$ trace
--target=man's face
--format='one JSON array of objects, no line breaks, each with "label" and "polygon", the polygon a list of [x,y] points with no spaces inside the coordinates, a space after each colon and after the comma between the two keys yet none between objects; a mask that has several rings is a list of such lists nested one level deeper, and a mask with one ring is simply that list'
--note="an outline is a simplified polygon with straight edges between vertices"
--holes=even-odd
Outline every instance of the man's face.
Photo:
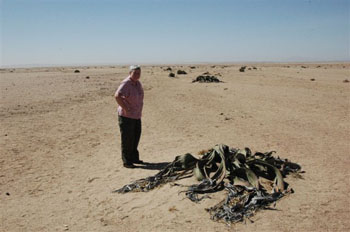
[{"label": "man's face", "polygon": [[135,80],[139,80],[141,74],[141,70],[140,69],[136,69],[136,70],[131,71],[130,75],[131,79],[137,81]]}]

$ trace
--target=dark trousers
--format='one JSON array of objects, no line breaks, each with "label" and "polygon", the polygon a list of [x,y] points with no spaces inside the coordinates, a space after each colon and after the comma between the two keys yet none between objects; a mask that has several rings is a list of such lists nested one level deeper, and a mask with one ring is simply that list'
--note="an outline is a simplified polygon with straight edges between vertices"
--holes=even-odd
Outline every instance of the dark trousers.
[{"label": "dark trousers", "polygon": [[122,159],[124,164],[131,164],[139,160],[139,153],[137,148],[138,146],[141,134],[141,119],[133,119],[121,116],[118,116],[119,125],[120,129],[121,137],[121,147]]}]

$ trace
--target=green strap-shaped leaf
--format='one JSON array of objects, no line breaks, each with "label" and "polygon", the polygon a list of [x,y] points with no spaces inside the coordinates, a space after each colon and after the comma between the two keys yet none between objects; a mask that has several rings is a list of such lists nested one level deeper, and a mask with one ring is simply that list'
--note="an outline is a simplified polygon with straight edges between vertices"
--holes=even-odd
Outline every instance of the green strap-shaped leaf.
[{"label": "green strap-shaped leaf", "polygon": [[284,185],[283,177],[282,176],[281,172],[277,168],[270,164],[264,161],[256,159],[257,160],[252,160],[251,163],[255,164],[259,164],[267,167],[273,170],[275,174],[275,189],[278,193],[280,191],[283,192],[285,190]]},{"label": "green strap-shaped leaf", "polygon": [[[206,155],[205,159],[201,160],[198,161],[195,168],[194,169],[194,174],[199,181],[203,180],[204,179],[210,179],[215,180],[217,184],[221,183],[226,176],[225,154],[225,149],[229,149],[226,145],[218,144],[220,145],[217,145]],[[210,168],[217,160],[219,163],[219,166],[211,178],[209,172]]]},{"label": "green strap-shaped leaf", "polygon": [[249,181],[243,179],[236,176],[237,177],[234,177],[233,181],[233,185],[239,186],[243,186],[250,187],[252,186],[250,182],[249,184]]},{"label": "green strap-shaped leaf", "polygon": [[195,176],[198,181],[200,181],[204,179],[207,179],[208,177],[204,169],[204,167],[205,163],[203,161],[199,160],[196,165],[196,166],[193,171]]},{"label": "green strap-shaped leaf", "polygon": [[253,171],[247,168],[244,168],[247,178],[250,184],[257,189],[259,189],[259,182],[258,178]]},{"label": "green strap-shaped leaf", "polygon": [[177,156],[175,160],[177,166],[178,166],[184,169],[194,168],[194,167],[198,161],[195,157],[188,153],[180,156]]}]

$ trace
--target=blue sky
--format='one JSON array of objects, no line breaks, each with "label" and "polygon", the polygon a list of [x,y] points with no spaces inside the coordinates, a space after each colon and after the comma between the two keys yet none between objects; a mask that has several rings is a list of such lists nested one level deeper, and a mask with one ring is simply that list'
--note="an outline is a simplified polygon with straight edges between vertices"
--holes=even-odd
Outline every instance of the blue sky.
[{"label": "blue sky", "polygon": [[301,61],[350,61],[349,47],[350,23],[349,13],[350,0],[236,0],[86,0],[2,0],[1,5],[1,66],[32,65],[114,64],[147,63],[186,63],[217,62],[257,62],[272,61],[276,62]]}]

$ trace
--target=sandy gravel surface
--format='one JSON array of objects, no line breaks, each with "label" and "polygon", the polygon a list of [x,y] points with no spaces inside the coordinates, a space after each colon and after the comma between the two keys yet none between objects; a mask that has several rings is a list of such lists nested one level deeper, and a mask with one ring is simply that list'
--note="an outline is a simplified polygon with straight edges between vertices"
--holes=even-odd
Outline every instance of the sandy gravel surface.
[{"label": "sandy gravel surface", "polygon": [[[143,66],[141,80],[145,90],[145,102],[143,116],[143,132],[140,145],[141,159],[160,165],[173,161],[174,157],[188,152],[196,155],[198,151],[210,148],[219,143],[240,148],[248,147],[255,151],[265,151],[275,150],[279,156],[301,164],[305,172],[303,180],[291,177],[285,179],[296,192],[277,202],[276,210],[259,211],[253,218],[254,222],[239,223],[231,227],[210,220],[210,216],[204,209],[214,205],[224,197],[220,192],[196,205],[179,192],[183,188],[167,185],[147,193],[116,194],[111,191],[135,180],[155,174],[158,170],[149,166],[145,168],[129,169],[122,168],[119,128],[117,124],[116,105],[113,95],[121,80],[125,78],[128,71],[127,67],[72,67],[17,69],[0,69],[0,153],[0,231],[350,231],[350,159],[350,82],[350,63],[333,64],[249,64],[245,72],[239,72],[240,64],[179,66]],[[192,79],[205,72],[216,75],[223,83],[192,83]],[[174,78],[168,77],[167,67],[171,67],[175,72],[180,69],[186,71],[188,75],[178,75]],[[181,183],[194,183],[195,179],[185,179]],[[73,73],[77,68],[81,73]]]}]

